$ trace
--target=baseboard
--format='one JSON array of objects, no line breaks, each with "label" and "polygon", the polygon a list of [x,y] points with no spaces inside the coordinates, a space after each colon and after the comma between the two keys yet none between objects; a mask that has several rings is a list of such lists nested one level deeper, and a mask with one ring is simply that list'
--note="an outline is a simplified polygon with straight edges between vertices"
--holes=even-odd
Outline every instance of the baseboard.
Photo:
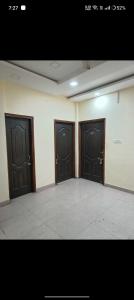
[{"label": "baseboard", "polygon": [[104,186],[108,187],[119,190],[125,192],[129,193],[134,194],[134,191],[124,188],[123,188],[109,184],[104,184]]},{"label": "baseboard", "polygon": [[47,189],[51,187],[54,187],[55,185],[55,183],[54,183],[44,186],[41,187],[36,189],[36,192],[39,192]]},{"label": "baseboard", "polygon": [[10,200],[5,200],[7,201],[0,202],[0,207],[2,207],[8,205],[10,202]]}]

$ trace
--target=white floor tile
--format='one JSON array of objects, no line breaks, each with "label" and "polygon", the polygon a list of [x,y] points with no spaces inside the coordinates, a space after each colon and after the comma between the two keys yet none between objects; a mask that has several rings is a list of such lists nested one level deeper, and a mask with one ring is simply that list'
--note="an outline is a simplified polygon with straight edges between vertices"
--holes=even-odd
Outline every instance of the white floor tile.
[{"label": "white floor tile", "polygon": [[8,205],[0,208],[0,239],[52,239],[123,239],[134,239],[134,195],[110,188],[94,182],[82,179],[72,179],[40,192],[28,194],[15,199]]},{"label": "white floor tile", "polygon": [[32,229],[24,235],[23,234],[22,239],[44,239],[42,240],[47,239],[60,239],[60,236],[57,235],[56,232],[55,232],[49,228],[45,225],[41,226],[39,226]]},{"label": "white floor tile", "polygon": [[6,237],[4,233],[0,230],[0,240],[6,239]]}]

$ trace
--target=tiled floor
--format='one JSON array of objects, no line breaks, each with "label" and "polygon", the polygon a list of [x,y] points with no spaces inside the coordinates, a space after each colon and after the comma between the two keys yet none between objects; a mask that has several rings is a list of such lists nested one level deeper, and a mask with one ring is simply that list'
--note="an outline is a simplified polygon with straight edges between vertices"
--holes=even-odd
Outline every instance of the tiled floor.
[{"label": "tiled floor", "polygon": [[40,192],[26,195],[15,199],[11,201],[11,204],[0,208],[0,239],[134,239],[134,195],[106,187],[100,184],[82,179],[72,179]]}]

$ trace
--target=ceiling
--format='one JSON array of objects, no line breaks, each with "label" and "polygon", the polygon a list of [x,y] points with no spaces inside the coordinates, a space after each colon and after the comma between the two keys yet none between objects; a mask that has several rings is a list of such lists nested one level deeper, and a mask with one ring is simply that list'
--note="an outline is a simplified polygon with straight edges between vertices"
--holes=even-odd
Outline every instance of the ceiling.
[{"label": "ceiling", "polygon": [[83,73],[88,70],[94,68],[94,67],[103,63],[103,61],[79,61],[81,60],[71,61],[45,61],[36,60],[32,61],[22,61],[15,60],[17,61],[8,61],[11,63],[18,66],[30,71],[34,72],[49,79],[58,83],[60,83],[65,82],[65,81],[77,76],[82,73]]},{"label": "ceiling", "polygon": [[[97,96],[116,91],[130,86],[134,86],[134,61],[80,61],[76,60],[56,61],[43,61],[39,60],[29,61],[16,61],[0,61],[0,80],[4,80],[16,83],[54,96],[62,96],[66,97],[70,101],[83,101],[87,99],[93,98]],[[73,81],[77,81],[78,85],[73,87],[69,84]]]}]

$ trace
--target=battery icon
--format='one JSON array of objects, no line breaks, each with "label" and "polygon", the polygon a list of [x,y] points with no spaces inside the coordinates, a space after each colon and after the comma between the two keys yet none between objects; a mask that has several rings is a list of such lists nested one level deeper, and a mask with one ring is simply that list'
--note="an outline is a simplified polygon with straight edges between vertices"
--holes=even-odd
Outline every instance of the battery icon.
[{"label": "battery icon", "polygon": [[26,10],[26,5],[21,5],[21,10],[24,10],[22,11]]}]

